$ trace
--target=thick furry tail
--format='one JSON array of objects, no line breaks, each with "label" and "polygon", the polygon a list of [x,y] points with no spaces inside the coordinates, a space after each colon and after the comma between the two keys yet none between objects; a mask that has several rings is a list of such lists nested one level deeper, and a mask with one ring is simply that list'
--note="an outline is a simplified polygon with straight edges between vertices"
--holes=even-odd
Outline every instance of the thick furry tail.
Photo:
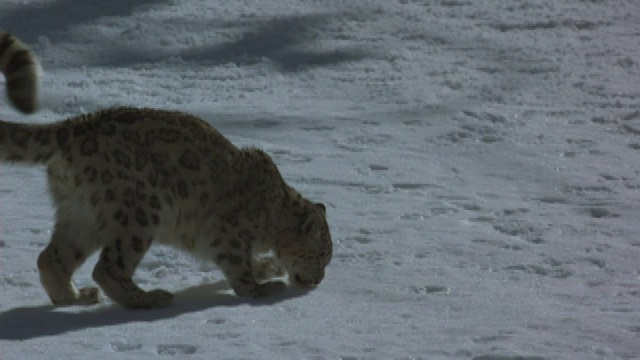
[{"label": "thick furry tail", "polygon": [[7,94],[12,105],[22,112],[27,113],[32,113],[36,111],[38,107],[38,94],[39,90],[38,81],[38,66],[35,57],[29,48],[14,36],[4,31],[0,30],[0,70],[4,75],[6,79],[6,88]]},{"label": "thick furry tail", "polygon": [[[12,35],[0,29],[0,70],[6,78],[6,91],[12,105],[24,113],[32,113],[36,111],[38,106],[38,64],[32,52],[22,42]],[[31,163],[42,163],[47,161],[59,147],[55,140],[57,135],[64,140],[69,136],[65,133],[56,134],[56,126],[44,125],[22,124],[0,120],[0,160],[12,162]]]}]

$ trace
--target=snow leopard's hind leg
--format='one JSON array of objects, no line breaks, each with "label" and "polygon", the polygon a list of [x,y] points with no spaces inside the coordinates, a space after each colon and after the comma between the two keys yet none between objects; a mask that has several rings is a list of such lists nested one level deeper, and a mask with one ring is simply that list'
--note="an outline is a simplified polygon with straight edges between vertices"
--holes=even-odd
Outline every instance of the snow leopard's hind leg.
[{"label": "snow leopard's hind leg", "polygon": [[[145,309],[165,307],[171,304],[173,300],[173,296],[170,292],[160,289],[149,291],[143,290],[133,281],[132,277],[136,268],[152,243],[153,234],[130,223],[126,227],[116,223],[108,225],[104,232],[109,236],[102,250],[100,258],[93,271],[93,278],[109,298],[122,306],[133,309]],[[123,209],[118,217],[123,221],[129,218],[134,218]]]},{"label": "snow leopard's hind leg", "polygon": [[78,290],[71,280],[73,273],[97,248],[97,230],[75,220],[60,219],[56,222],[50,243],[39,256],[37,261],[41,282],[54,305],[58,306],[75,305],[90,305],[100,302],[99,290],[95,287],[86,287]]}]

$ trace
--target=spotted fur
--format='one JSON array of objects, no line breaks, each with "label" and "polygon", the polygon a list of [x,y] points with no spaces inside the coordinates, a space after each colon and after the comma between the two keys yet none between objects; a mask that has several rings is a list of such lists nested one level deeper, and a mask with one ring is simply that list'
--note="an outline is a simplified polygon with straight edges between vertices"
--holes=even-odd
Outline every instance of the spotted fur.
[{"label": "spotted fur", "polygon": [[[92,304],[100,301],[98,288],[76,288],[71,281],[72,273],[95,251],[101,252],[92,277],[107,296],[117,303],[130,308],[148,308],[166,306],[172,302],[172,294],[163,290],[142,291],[131,279],[138,264],[153,243],[168,244],[187,251],[200,258],[216,262],[237,295],[257,297],[268,295],[286,286],[284,282],[272,279],[288,274],[290,283],[300,286],[314,286],[321,282],[332,254],[332,244],[323,204],[312,203],[286,184],[272,159],[263,151],[252,148],[238,149],[206,122],[192,115],[173,111],[119,107],[73,117],[56,123],[35,125],[0,121],[0,160],[13,163],[46,165],[50,192],[56,211],[55,224],[50,243],[42,252],[37,261],[42,284],[55,305]],[[7,92],[12,103],[23,111],[34,111],[37,103],[37,83],[36,63],[30,51],[11,35],[0,31],[0,66],[7,79]]]}]

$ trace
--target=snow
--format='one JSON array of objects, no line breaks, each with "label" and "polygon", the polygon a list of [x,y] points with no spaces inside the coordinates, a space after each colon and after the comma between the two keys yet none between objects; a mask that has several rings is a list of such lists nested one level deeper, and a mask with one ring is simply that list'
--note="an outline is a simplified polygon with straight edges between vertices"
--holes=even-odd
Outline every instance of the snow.
[{"label": "snow", "polygon": [[[640,2],[629,0],[554,1],[544,0],[458,0],[258,1],[158,0],[134,1],[6,0],[0,4],[0,25],[32,46],[42,65],[42,108],[35,116],[21,116],[5,103],[0,110],[2,119],[31,123],[48,122],[118,104],[178,109],[203,117],[239,146],[258,146],[271,154],[287,180],[307,197],[327,204],[335,252],[322,285],[307,293],[289,292],[264,302],[235,298],[215,265],[200,263],[170,248],[153,247],[136,272],[136,280],[144,289],[163,288],[176,293],[175,304],[167,309],[133,312],[107,301],[94,307],[52,308],[39,282],[35,260],[51,234],[53,211],[47,195],[44,169],[0,165],[0,359],[121,359],[169,357],[196,359],[282,358],[343,359],[378,358],[471,359],[640,359],[640,56]],[[77,285],[91,285],[92,257],[75,276]]]}]

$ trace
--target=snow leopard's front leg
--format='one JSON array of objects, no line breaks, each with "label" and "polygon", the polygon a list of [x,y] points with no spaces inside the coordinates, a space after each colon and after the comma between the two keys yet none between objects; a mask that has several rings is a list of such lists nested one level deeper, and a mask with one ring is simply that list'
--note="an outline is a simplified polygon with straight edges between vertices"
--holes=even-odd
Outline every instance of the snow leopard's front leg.
[{"label": "snow leopard's front leg", "polygon": [[239,296],[259,298],[268,296],[280,292],[286,288],[286,284],[281,281],[274,281],[258,282],[265,279],[256,278],[256,275],[265,275],[253,269],[254,263],[251,248],[251,243],[243,243],[239,240],[233,237],[224,237],[218,242],[229,246],[221,247],[215,257],[215,261],[222,270],[234,291]]},{"label": "snow leopard's front leg", "polygon": [[253,261],[252,268],[255,279],[259,282],[265,282],[275,277],[282,277],[286,275],[286,270],[280,262],[280,261],[273,257],[255,257],[254,255]]}]

